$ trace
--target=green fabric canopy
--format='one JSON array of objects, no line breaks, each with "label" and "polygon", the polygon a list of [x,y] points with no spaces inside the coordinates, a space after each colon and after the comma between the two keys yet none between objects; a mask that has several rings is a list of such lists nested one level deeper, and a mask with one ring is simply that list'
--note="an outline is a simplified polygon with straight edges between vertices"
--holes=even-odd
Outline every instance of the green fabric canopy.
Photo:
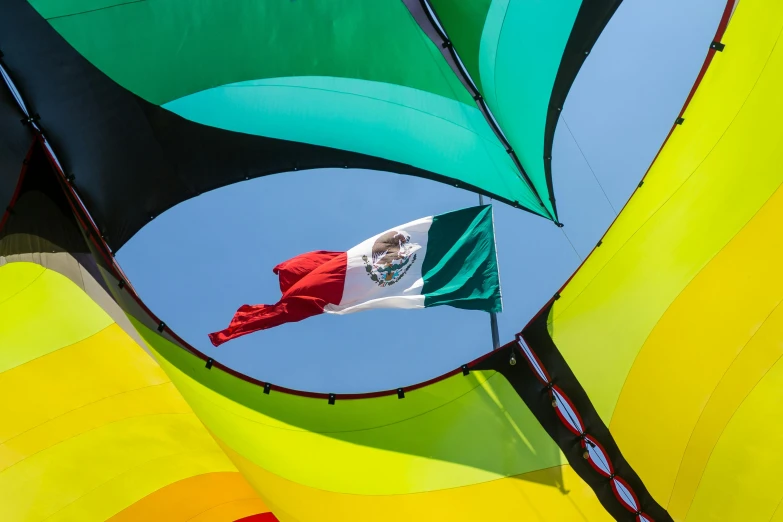
[{"label": "green fabric canopy", "polygon": [[255,0],[203,0],[197,3],[181,0],[128,3],[112,7],[116,0],[35,0],[31,3],[73,47],[112,79],[140,97],[188,119],[217,128],[362,153],[411,165],[481,189],[542,215],[550,216],[518,171],[469,94],[400,0],[349,0],[262,2]]},{"label": "green fabric canopy", "polygon": [[114,81],[145,100],[192,121],[215,128],[359,153],[397,162],[433,173],[433,178],[476,189],[554,220],[556,215],[544,156],[548,107],[561,60],[582,0],[535,1],[495,0],[433,0],[432,5],[526,171],[526,180],[456,73],[401,0],[294,0],[274,3],[255,0],[164,0],[118,3],[114,0],[29,0],[32,5],[78,51]]},{"label": "green fabric canopy", "polygon": [[601,31],[620,3],[616,1],[588,0],[460,0],[429,0],[473,81],[492,112],[550,215],[555,215],[554,198],[551,175],[551,151],[555,128],[565,99],[578,71]]},{"label": "green fabric canopy", "polygon": [[[117,250],[147,222],[183,200],[237,181],[293,170],[336,167],[382,170],[423,177],[488,196],[558,222],[551,169],[552,143],[560,109],[583,61],[621,0],[370,0],[125,0],[11,0],[6,11],[11,22],[0,37],[6,64],[42,121],[65,169],[78,175],[77,186],[111,247]],[[8,186],[0,186],[0,198],[9,199]],[[72,133],[74,121],[80,122],[80,134]]]}]

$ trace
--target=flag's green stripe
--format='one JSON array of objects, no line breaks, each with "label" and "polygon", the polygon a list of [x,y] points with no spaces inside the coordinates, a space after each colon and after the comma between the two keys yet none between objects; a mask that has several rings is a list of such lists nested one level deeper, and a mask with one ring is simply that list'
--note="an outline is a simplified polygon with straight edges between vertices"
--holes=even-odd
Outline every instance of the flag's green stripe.
[{"label": "flag's green stripe", "polygon": [[425,306],[448,305],[465,309],[492,311],[501,311],[500,287],[494,238],[491,206],[475,207],[435,216],[429,232],[426,256],[422,265],[422,271],[424,283],[422,292],[425,296]]}]

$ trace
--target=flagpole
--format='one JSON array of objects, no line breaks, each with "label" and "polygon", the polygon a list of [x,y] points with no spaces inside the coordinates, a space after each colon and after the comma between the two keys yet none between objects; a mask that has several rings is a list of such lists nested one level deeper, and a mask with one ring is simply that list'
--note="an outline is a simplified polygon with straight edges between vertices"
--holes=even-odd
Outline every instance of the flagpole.
[{"label": "flagpole", "polygon": [[[500,346],[499,333],[498,329],[497,314],[494,312],[490,312],[490,319],[493,349],[498,349]],[[483,196],[479,193],[479,204],[482,205],[484,204]]]}]

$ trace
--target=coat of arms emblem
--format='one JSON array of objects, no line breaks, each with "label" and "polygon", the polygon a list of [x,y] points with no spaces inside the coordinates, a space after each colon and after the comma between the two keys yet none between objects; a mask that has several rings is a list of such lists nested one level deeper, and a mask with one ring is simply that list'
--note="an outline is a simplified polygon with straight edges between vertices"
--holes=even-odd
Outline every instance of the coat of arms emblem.
[{"label": "coat of arms emblem", "polygon": [[362,256],[367,273],[371,280],[381,287],[391,286],[401,279],[415,262],[417,256],[413,252],[416,245],[410,241],[410,236],[403,231],[394,230],[381,235],[372,246],[371,258],[366,255]]}]

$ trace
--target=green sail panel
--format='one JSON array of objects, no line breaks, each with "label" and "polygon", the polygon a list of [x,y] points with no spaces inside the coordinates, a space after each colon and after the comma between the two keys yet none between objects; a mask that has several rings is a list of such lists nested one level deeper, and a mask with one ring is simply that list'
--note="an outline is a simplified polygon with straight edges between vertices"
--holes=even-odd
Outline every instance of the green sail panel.
[{"label": "green sail panel", "polygon": [[210,88],[250,80],[296,76],[328,76],[359,79],[405,86],[472,104],[471,98],[399,0],[374,0],[261,1],[255,0],[161,0],[133,3],[99,0],[29,0],[32,4],[69,43],[115,81],[144,99],[158,105]]},{"label": "green sail panel", "polygon": [[366,154],[426,171],[424,177],[475,190],[549,218],[549,214],[528,182],[523,178],[449,64],[400,0],[326,0],[267,2],[252,0],[202,0],[196,3],[184,0],[112,3],[101,0],[30,0],[31,4],[78,52],[113,80],[141,98],[192,121],[224,130]]},{"label": "green sail panel", "polygon": [[437,95],[396,85],[353,79],[311,76],[283,78],[245,82],[209,89],[166,104],[165,108],[187,119],[213,127],[358,152],[413,165],[454,179],[505,197],[527,208],[544,212],[535,196],[516,172],[514,164],[477,109]]},{"label": "green sail panel", "polygon": [[584,60],[621,0],[557,0],[545,1],[515,0],[429,0],[441,24],[520,162],[551,215],[555,215],[554,193],[551,175],[551,159],[554,131],[566,96]]},{"label": "green sail panel", "polygon": [[[494,2],[488,16],[480,48],[480,69],[485,91],[484,95],[499,124],[515,151],[539,194],[549,194],[544,163],[544,140],[549,102],[562,55],[580,6],[581,0],[564,0],[541,2],[508,0]],[[543,202],[554,215],[554,203],[547,196]]]}]

